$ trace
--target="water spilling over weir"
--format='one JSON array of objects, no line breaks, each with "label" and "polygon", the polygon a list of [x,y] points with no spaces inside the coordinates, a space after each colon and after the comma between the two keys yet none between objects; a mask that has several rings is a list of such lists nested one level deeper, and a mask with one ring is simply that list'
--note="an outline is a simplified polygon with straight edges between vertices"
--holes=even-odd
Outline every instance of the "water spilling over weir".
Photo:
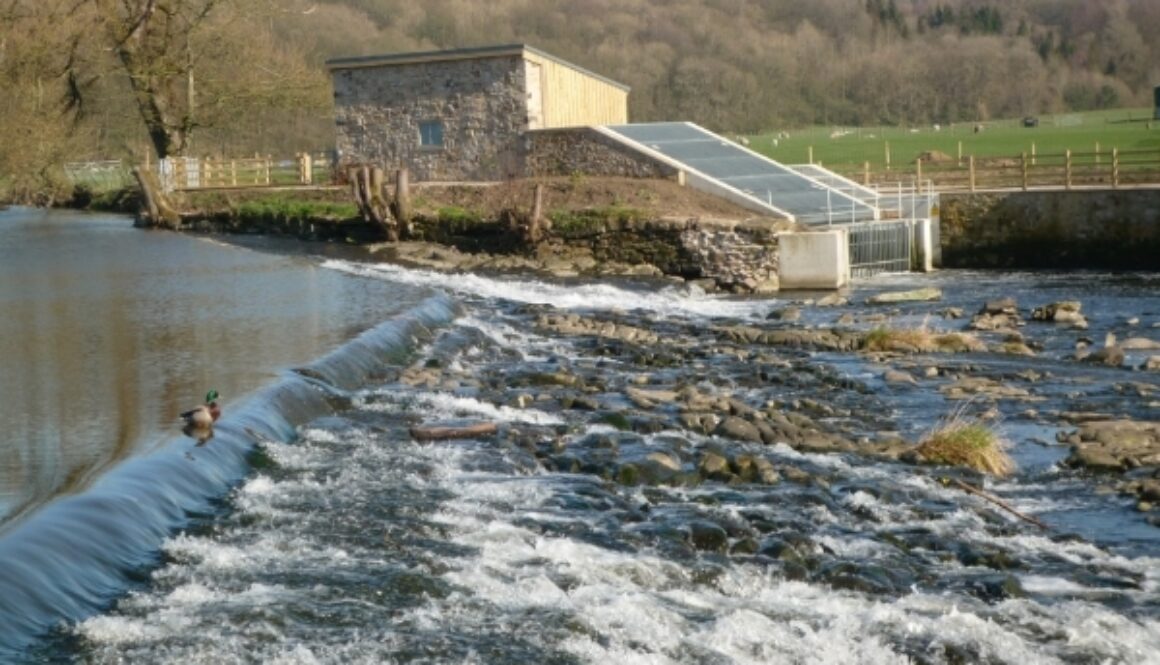
[{"label": "water spilling over weir", "polygon": [[[919,388],[885,384],[878,361],[849,354],[736,342],[721,332],[731,325],[775,327],[765,316],[785,302],[724,298],[656,284],[552,284],[535,280],[443,275],[332,259],[326,267],[403,289],[422,284],[448,293],[422,298],[365,333],[251,392],[231,409],[214,439],[202,447],[178,440],[118,464],[81,493],[53,502],[0,537],[0,548],[15,548],[17,530],[56,519],[62,528],[41,530],[63,547],[5,552],[5,588],[25,588],[18,603],[0,597],[4,636],[28,632],[27,620],[54,614],[67,621],[12,658],[80,662],[879,663],[1148,663],[1160,652],[1160,533],[1125,497],[1101,490],[1102,480],[1064,468],[1048,422],[1028,410],[1107,409],[1147,419],[1156,409],[1142,374],[1080,365],[1065,359],[1075,336],[1063,331],[1042,331],[1043,350],[1035,360],[979,353],[924,360],[944,372]],[[795,411],[850,437],[892,428],[911,440],[952,407],[937,389],[954,372],[1012,379],[1030,366],[1051,378],[1026,385],[1035,402],[990,402],[1022,468],[1010,480],[985,480],[987,490],[1050,525],[1045,532],[941,481],[948,476],[981,482],[978,476],[847,452],[814,452],[794,442],[750,443],[686,426],[680,406],[659,396],[684,390],[729,407]],[[998,292],[1032,304],[1050,291],[1084,299],[1095,337],[1131,316],[1160,321],[1148,278],[1007,275],[1001,281],[948,272],[934,277],[884,277],[865,288],[896,288],[941,279],[948,305],[972,308]],[[496,436],[418,443],[409,432],[416,425],[496,422]],[[594,323],[590,334],[562,332],[543,323],[575,315]],[[801,326],[831,326],[839,311],[803,307]],[[750,463],[750,472],[706,471],[712,456]],[[928,305],[889,310],[897,323],[928,319]],[[855,316],[880,315],[855,304]]]}]

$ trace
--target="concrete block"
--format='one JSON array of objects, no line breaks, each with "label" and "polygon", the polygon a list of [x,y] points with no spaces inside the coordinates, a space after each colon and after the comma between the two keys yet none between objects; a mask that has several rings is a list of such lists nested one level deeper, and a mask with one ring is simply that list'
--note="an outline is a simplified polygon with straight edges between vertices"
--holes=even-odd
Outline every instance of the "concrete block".
[{"label": "concrete block", "polygon": [[780,289],[784,290],[801,289],[840,289],[850,283],[849,243],[848,235],[845,229],[832,229],[824,231],[778,233]]},{"label": "concrete block", "polygon": [[915,253],[914,264],[912,270],[923,272],[932,272],[934,268],[934,249],[935,245],[933,237],[935,227],[930,219],[917,219],[912,222],[912,230]]}]

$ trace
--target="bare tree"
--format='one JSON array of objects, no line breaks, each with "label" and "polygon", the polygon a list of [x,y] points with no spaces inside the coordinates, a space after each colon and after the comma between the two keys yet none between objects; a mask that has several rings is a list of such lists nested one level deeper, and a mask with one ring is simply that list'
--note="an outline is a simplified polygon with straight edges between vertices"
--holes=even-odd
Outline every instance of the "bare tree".
[{"label": "bare tree", "polygon": [[128,78],[140,114],[158,156],[165,157],[184,154],[188,147],[190,135],[196,126],[194,56],[191,48],[193,33],[199,29],[219,4],[220,0],[95,0],[92,4],[108,44],[116,54]]}]

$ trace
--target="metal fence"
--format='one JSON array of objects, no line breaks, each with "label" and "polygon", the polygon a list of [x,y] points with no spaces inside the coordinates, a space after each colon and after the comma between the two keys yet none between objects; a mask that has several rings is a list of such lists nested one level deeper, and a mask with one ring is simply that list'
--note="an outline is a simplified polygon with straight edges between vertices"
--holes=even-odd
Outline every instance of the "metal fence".
[{"label": "metal fence", "polygon": [[[162,189],[167,192],[182,190],[267,187],[319,184],[328,184],[333,181],[332,162],[328,156],[302,153],[291,158],[279,159],[268,156],[245,158],[218,158],[170,157],[153,164],[146,164],[157,176]],[[130,186],[135,182],[129,165],[121,160],[96,161],[67,163],[63,166],[66,177],[76,186],[83,186],[96,193],[110,191]]]},{"label": "metal fence", "polygon": [[102,161],[70,162],[62,165],[66,176],[74,186],[83,187],[94,193],[103,193],[126,187],[133,183],[133,178],[128,167],[121,160],[100,160]]},{"label": "metal fence", "polygon": [[865,277],[884,272],[909,272],[912,264],[914,225],[912,220],[900,219],[857,223],[845,225],[848,233],[851,276],[856,277]]}]

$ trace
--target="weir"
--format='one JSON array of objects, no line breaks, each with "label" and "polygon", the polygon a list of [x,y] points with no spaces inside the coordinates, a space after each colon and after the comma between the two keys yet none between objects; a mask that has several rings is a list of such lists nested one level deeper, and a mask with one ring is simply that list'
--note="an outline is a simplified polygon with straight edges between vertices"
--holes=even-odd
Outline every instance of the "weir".
[{"label": "weir", "polygon": [[126,461],[100,478],[89,490],[54,502],[0,533],[0,559],[6,562],[0,573],[0,660],[7,662],[52,628],[84,620],[145,579],[158,562],[156,557],[164,540],[177,530],[216,513],[216,503],[251,471],[250,454],[261,443],[294,441],[297,427],[336,410],[331,398],[342,396],[344,390],[362,385],[393,361],[400,360],[432,336],[432,331],[459,315],[456,306],[445,296],[432,296],[408,311],[367,331],[340,348],[245,398],[215,424],[213,437],[206,445],[191,446],[189,438],[173,438],[152,454]]}]

